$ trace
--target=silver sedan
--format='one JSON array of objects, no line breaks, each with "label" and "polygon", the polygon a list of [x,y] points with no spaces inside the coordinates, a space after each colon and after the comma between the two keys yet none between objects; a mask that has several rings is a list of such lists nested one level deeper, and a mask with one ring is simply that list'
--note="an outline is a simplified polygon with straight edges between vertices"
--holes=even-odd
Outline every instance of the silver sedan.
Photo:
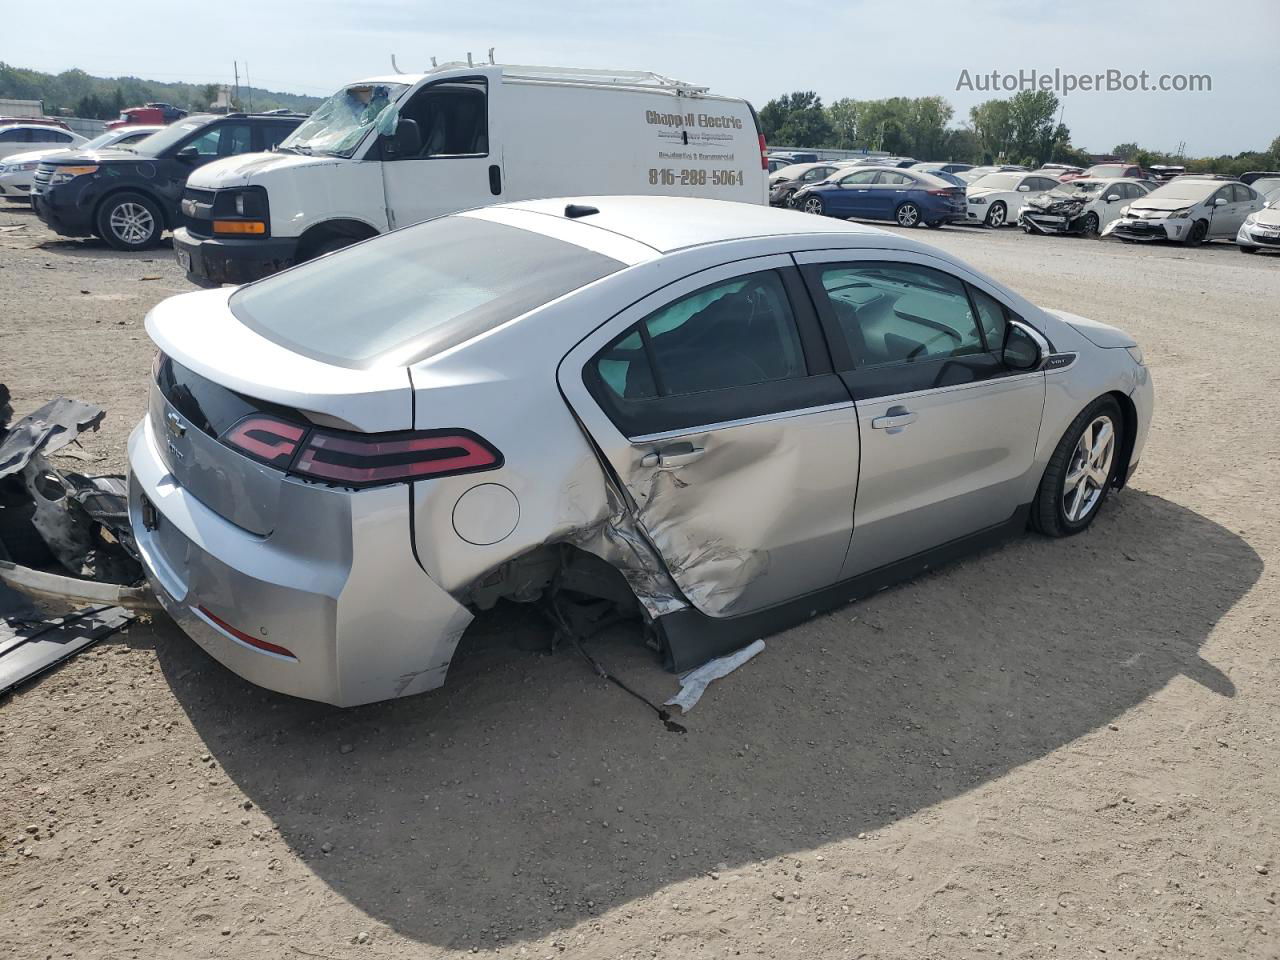
[{"label": "silver sedan", "polygon": [[1029,526],[1050,537],[1080,533],[1138,466],[1153,409],[1152,384],[1135,341],[1112,326],[1039,307],[948,254],[899,234],[793,212],[709,200],[612,197],[510,204],[449,216],[374,239],[244,287],[189,293],[162,302],[146,318],[158,348],[149,412],[130,437],[131,517],[152,585],[168,612],[210,654],[254,684],[344,706],[412,694],[441,686],[459,639],[476,612],[504,599],[579,609],[585,622],[605,608],[636,615],[679,670]]}]

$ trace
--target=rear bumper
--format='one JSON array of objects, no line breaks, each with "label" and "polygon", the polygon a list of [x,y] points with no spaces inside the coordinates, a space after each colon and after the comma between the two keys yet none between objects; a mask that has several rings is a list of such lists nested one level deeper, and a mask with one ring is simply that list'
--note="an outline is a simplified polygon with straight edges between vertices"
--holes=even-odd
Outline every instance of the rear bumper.
[{"label": "rear bumper", "polygon": [[[234,673],[266,689],[345,707],[428,691],[442,685],[457,642],[471,619],[471,613],[426,576],[413,557],[408,522],[409,499],[403,486],[352,492],[285,480],[276,530],[261,538],[225,520],[177,484],[160,455],[149,417],[137,425],[129,440],[129,515],[147,575],[161,605],[199,646]],[[155,507],[151,529],[144,520],[144,501]],[[268,644],[276,650],[251,644],[245,637]]]},{"label": "rear bumper", "polygon": [[226,283],[240,284],[263,278],[293,265],[297,257],[298,238],[233,239],[204,238],[193,235],[186,227],[180,227],[172,233],[175,255],[191,281],[203,286],[214,286]]}]

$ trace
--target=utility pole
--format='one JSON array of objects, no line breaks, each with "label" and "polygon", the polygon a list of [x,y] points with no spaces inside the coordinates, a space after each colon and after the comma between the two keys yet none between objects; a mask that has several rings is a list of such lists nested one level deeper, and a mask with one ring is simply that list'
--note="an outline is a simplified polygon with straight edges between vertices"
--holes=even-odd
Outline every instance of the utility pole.
[{"label": "utility pole", "polygon": [[238,73],[238,62],[233,61],[233,68],[235,76],[235,82],[234,86],[235,90],[235,94],[233,100],[233,110],[239,110],[240,106],[239,101],[240,97],[240,93]]},{"label": "utility pole", "polygon": [[246,95],[248,100],[249,112],[253,113],[253,101],[251,81],[249,75],[249,68],[246,60]]}]

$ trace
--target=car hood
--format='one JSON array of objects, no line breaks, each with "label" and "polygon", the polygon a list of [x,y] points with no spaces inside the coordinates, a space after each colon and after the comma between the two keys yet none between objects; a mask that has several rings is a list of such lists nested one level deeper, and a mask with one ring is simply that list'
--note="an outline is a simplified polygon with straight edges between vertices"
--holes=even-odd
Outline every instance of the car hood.
[{"label": "car hood", "polygon": [[9,155],[0,162],[10,165],[43,161],[51,157],[75,152],[75,148],[48,148]]},{"label": "car hood", "polygon": [[157,158],[117,148],[106,148],[98,150],[84,150],[79,147],[53,156],[47,156],[44,160],[60,164],[102,163],[117,162],[137,162],[141,160],[155,161]]},{"label": "car hood", "polygon": [[1280,225],[1280,207],[1274,206],[1258,210],[1253,214],[1255,222],[1270,225]]},{"label": "car hood", "polygon": [[970,186],[967,191],[968,198],[982,198],[997,194],[1015,193],[1018,191],[1013,191],[994,188],[990,188],[974,189]]},{"label": "car hood", "polygon": [[1067,324],[1096,346],[1102,348],[1118,348],[1136,346],[1136,342],[1130,335],[1115,327],[1065,311],[1046,309],[1046,311]]},{"label": "car hood", "polygon": [[1130,211],[1149,211],[1168,212],[1196,206],[1204,201],[1189,200],[1172,198],[1147,198],[1135,201],[1129,205]]},{"label": "car hood", "polygon": [[302,169],[335,166],[353,161],[329,156],[310,156],[284,152],[266,152],[227,157],[205,165],[192,174],[188,181],[188,186],[204,189],[216,189],[247,185],[265,174],[284,173],[289,176]]}]

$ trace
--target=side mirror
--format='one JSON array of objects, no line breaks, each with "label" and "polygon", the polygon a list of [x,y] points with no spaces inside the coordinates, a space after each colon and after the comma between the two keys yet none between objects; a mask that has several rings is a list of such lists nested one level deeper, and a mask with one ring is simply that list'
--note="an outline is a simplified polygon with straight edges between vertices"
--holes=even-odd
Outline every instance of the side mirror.
[{"label": "side mirror", "polygon": [[1017,189],[1018,192],[1030,192],[1030,186],[1026,184],[1021,184]]},{"label": "side mirror", "polygon": [[1217,197],[1213,202],[1213,206],[1222,206],[1226,204],[1227,200],[1222,197]]},{"label": "side mirror", "polygon": [[199,153],[195,145],[189,145],[180,150],[176,155],[179,160],[193,160],[199,158]]},{"label": "side mirror", "polygon": [[1105,197],[1105,203],[1111,203],[1119,200],[1121,198],[1115,194],[1110,194]]},{"label": "side mirror", "polygon": [[1014,370],[1029,371],[1037,369],[1049,353],[1049,344],[1037,331],[1018,321],[1010,321],[1007,326],[1002,351],[1002,360],[1007,368]]},{"label": "side mirror", "polygon": [[416,121],[409,118],[400,118],[397,123],[394,135],[382,137],[383,157],[390,160],[416,157],[422,149],[422,139],[420,129]]}]

